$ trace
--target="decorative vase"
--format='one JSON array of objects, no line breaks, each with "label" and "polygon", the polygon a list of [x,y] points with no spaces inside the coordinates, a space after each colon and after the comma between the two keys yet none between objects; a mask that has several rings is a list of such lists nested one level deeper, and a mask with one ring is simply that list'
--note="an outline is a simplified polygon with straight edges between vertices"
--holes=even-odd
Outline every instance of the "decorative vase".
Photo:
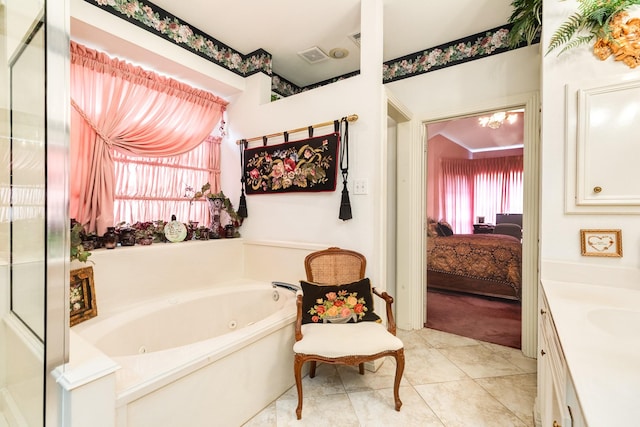
[{"label": "decorative vase", "polygon": [[221,214],[224,204],[224,200],[221,198],[208,198],[209,210],[211,221],[209,229],[217,231],[221,224]]},{"label": "decorative vase", "polygon": [[206,227],[202,226],[197,229],[196,236],[198,240],[209,240],[209,232],[210,230]]},{"label": "decorative vase", "polygon": [[117,246],[118,238],[115,232],[115,227],[107,227],[107,230],[103,236],[104,246],[107,249],[113,249]]},{"label": "decorative vase", "polygon": [[119,239],[121,246],[134,246],[136,242],[134,230],[129,228],[125,228],[127,229],[121,229]]}]

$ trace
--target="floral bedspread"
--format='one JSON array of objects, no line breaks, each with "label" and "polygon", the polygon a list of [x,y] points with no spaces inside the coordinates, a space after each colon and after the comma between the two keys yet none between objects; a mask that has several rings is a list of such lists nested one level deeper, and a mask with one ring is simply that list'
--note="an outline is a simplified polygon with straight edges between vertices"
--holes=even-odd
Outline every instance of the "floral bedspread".
[{"label": "floral bedspread", "polygon": [[430,270],[478,279],[492,280],[510,285],[514,289],[520,289],[521,281],[522,245],[519,239],[506,235],[480,234],[460,235],[429,237],[427,247],[427,269]]}]

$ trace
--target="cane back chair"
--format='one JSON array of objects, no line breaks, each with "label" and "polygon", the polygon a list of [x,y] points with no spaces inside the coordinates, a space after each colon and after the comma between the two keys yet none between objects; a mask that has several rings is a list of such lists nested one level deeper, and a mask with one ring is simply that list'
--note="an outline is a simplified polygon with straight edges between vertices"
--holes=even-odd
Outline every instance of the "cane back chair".
[{"label": "cane back chair", "polygon": [[[295,326],[294,363],[294,372],[298,397],[298,405],[296,409],[297,418],[301,419],[303,399],[302,382],[302,368],[305,362],[310,362],[309,377],[315,378],[317,361],[331,364],[358,365],[360,374],[364,375],[364,363],[387,356],[395,357],[396,368],[393,392],[396,410],[399,411],[402,404],[399,395],[399,387],[405,364],[403,342],[395,336],[396,326],[392,310],[393,298],[385,292],[380,292],[370,287],[372,293],[385,301],[387,324],[386,328],[381,322],[369,321],[339,324],[302,323],[303,311],[303,291],[299,291],[296,299],[297,309],[297,317]],[[307,281],[316,284],[337,286],[358,281],[365,278],[366,259],[361,253],[334,247],[308,254],[305,260],[305,266]]]}]

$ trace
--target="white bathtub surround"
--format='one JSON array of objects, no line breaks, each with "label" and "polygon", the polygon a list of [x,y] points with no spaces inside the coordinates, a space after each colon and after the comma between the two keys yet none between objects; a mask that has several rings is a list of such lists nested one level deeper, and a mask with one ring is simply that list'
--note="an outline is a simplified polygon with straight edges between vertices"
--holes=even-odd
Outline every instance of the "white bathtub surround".
[{"label": "white bathtub surround", "polygon": [[[88,320],[72,328],[71,353],[85,353],[78,360],[73,358],[58,379],[67,394],[67,413],[74,415],[69,420],[72,426],[93,425],[115,426],[170,425],[208,425],[214,419],[222,425],[241,425],[293,385],[293,322],[295,318],[294,292],[273,289],[270,282],[236,280],[204,289],[175,293],[150,300],[146,304],[136,303],[133,310],[120,310]],[[92,403],[84,406],[77,403],[85,400]],[[94,419],[95,412],[105,415]]]},{"label": "white bathtub surround", "polygon": [[70,360],[66,365],[58,367],[53,373],[62,389],[63,425],[70,427],[82,427],[88,425],[99,427],[115,426],[116,377],[115,372],[120,368],[117,363],[83,339],[72,329],[70,333]]},{"label": "white bathtub surround", "polygon": [[102,249],[93,251],[88,263],[73,262],[71,268],[93,266],[98,312],[98,316],[132,308],[137,304],[177,292],[205,288],[239,278],[243,277],[244,259],[242,238],[205,241],[194,241],[174,243],[159,243],[146,246],[118,247],[112,250]]},{"label": "white bathtub surround", "polygon": [[640,387],[640,296],[640,290],[620,287],[609,278],[608,282],[598,285],[547,280],[542,282],[566,361],[586,422],[591,426],[610,425],[630,425],[640,418],[640,407],[638,403],[638,391]]}]

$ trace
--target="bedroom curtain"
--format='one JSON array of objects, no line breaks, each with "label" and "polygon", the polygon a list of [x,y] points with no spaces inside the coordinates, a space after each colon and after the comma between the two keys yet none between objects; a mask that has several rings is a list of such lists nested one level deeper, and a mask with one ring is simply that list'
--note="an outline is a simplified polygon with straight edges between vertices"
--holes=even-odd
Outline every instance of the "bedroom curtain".
[{"label": "bedroom curtain", "polygon": [[84,225],[88,231],[97,231],[101,236],[114,222],[115,171],[113,156],[115,151],[130,156],[160,157],[173,156],[188,152],[201,144],[219,122],[228,102],[212,94],[132,65],[71,41],[71,134],[70,215]]},{"label": "bedroom curtain", "polygon": [[467,234],[472,233],[476,216],[484,216],[486,222],[494,222],[496,213],[523,213],[523,156],[502,157],[479,159],[442,159],[441,165],[440,188],[441,193],[440,204],[440,211],[445,219],[450,223],[455,233],[460,234]]},{"label": "bedroom curtain", "polygon": [[455,234],[467,234],[471,233],[473,221],[473,210],[474,190],[473,171],[470,161],[465,159],[442,159],[441,163],[440,196],[439,206],[442,218],[449,222]]}]

